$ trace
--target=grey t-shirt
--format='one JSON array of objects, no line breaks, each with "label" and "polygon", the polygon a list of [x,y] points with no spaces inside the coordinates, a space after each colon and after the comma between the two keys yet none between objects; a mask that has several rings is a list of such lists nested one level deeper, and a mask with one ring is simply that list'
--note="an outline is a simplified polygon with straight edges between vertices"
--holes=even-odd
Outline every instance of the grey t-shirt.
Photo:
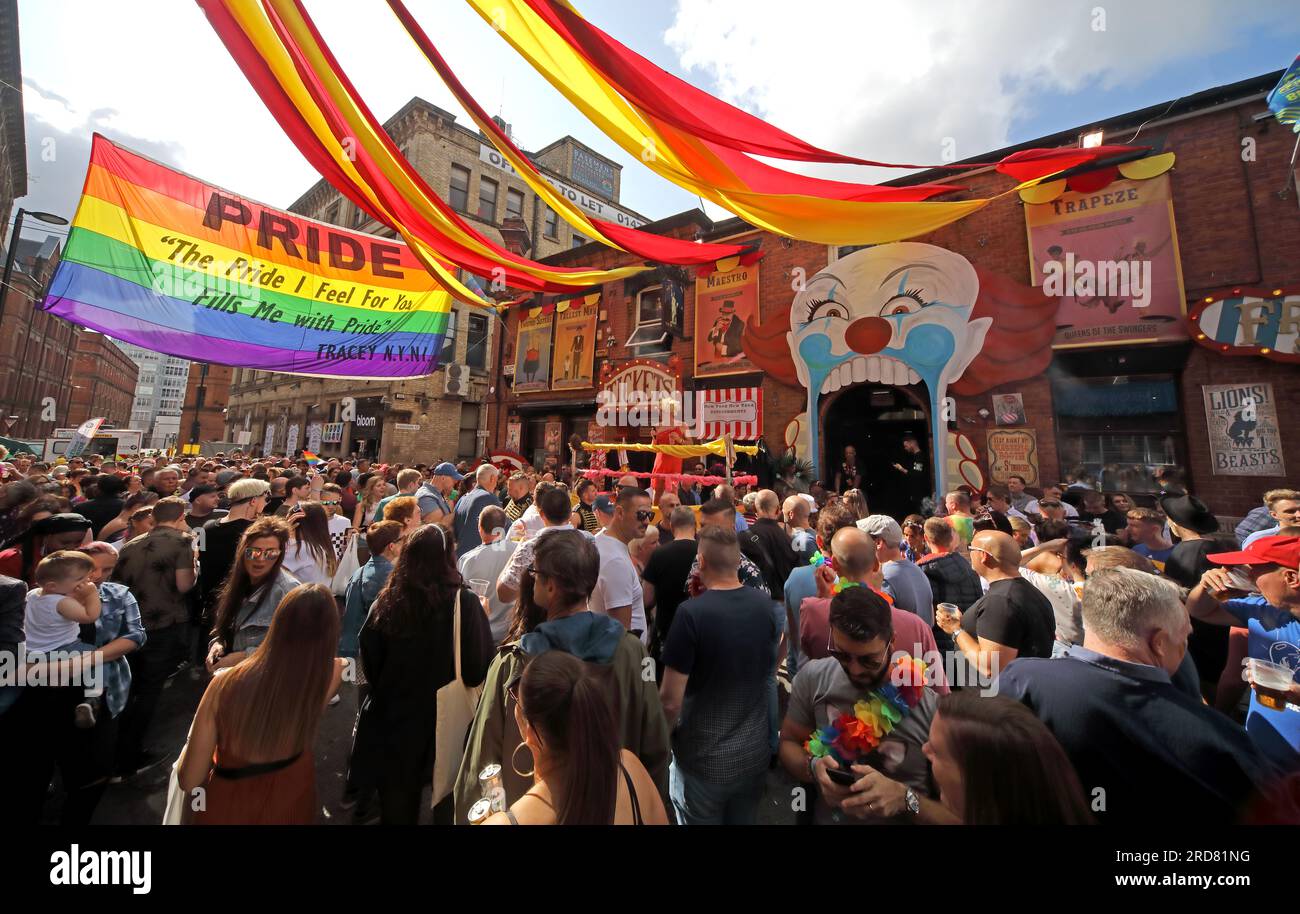
[{"label": "grey t-shirt", "polygon": [[883,574],[898,608],[915,613],[931,627],[934,623],[934,613],[932,589],[928,578],[922,570],[912,562],[904,559],[886,562],[883,567]]},{"label": "grey t-shirt", "polygon": [[[787,715],[793,722],[814,730],[824,727],[843,713],[851,713],[854,704],[867,696],[851,682],[838,661],[832,657],[807,662],[801,667],[793,682]],[[880,769],[882,774],[911,788],[919,795],[929,796],[929,764],[922,751],[937,705],[937,694],[927,686],[918,703],[882,742],[879,750],[886,760]],[[887,824],[894,820],[879,818],[858,819],[831,809],[818,794],[815,804],[816,824]]]}]

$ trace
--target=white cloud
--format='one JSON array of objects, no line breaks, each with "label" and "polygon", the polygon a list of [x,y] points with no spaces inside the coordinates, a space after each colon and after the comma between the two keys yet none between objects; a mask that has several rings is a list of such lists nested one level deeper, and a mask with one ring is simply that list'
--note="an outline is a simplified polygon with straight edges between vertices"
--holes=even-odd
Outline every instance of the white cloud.
[{"label": "white cloud", "polygon": [[[767,0],[679,0],[673,24],[665,36],[696,84],[713,84],[717,94],[802,138],[829,149],[889,162],[941,163],[945,137],[954,139],[956,158],[968,158],[1010,144],[1012,122],[1032,112],[1035,96],[1045,91],[1072,93],[1095,87],[1105,90],[1140,81],[1178,62],[1232,47],[1247,29],[1290,22],[1294,7],[1279,0],[1227,5],[1210,0],[1109,3],[1086,0],[1017,3],[940,0],[933,2],[803,0],[797,4]],[[869,180],[887,177],[887,173],[830,167],[812,169],[818,174]],[[1061,111],[1059,129],[1075,126],[1070,111]],[[1279,61],[1260,61],[1260,73],[1283,64]],[[1105,30],[1093,28],[1100,10]],[[1194,84],[1188,93],[1210,87]]]}]

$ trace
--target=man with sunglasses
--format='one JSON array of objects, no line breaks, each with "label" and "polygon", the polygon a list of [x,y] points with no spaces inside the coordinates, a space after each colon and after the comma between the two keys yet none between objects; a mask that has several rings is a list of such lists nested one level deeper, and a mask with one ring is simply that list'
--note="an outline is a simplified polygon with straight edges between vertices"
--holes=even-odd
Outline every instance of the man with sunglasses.
[{"label": "man with sunglasses", "polygon": [[988,584],[988,591],[964,614],[959,610],[936,614],[936,624],[953,639],[957,648],[982,678],[996,676],[1018,657],[1050,657],[1055,640],[1056,620],[1051,602],[1031,583],[1020,575],[1021,550],[1012,537],[1000,531],[980,531],[969,546],[972,567]]},{"label": "man with sunglasses", "polygon": [[872,692],[890,683],[896,640],[891,608],[884,598],[865,586],[845,587],[830,603],[829,657],[808,661],[794,678],[788,711],[781,729],[779,758],[787,773],[800,782],[814,786],[818,792],[813,813],[816,824],[845,824],[858,820],[877,824],[900,823],[910,820],[930,824],[955,823],[955,818],[929,796],[930,769],[922,748],[926,742],[937,703],[937,693],[927,685],[916,702],[863,763],[851,765],[852,784],[838,784],[828,772],[841,768],[831,757],[813,758],[804,747],[814,732],[835,722],[843,714],[852,714],[857,702],[868,699]]},{"label": "man with sunglasses", "polygon": [[654,515],[649,494],[640,488],[622,487],[617,495],[612,522],[594,539],[600,555],[600,571],[598,580],[589,602],[590,611],[606,613],[616,619],[648,645],[649,635],[645,611],[644,594],[639,575],[628,552],[628,543],[645,536]]}]

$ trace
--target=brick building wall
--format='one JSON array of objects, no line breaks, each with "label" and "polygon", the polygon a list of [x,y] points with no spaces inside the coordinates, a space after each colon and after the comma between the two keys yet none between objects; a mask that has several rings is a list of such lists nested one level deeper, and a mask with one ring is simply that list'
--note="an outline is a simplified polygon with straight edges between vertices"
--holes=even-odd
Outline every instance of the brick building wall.
[{"label": "brick building wall", "polygon": [[93,331],[83,330],[77,333],[71,376],[68,383],[72,390],[66,426],[74,427],[93,417],[105,417],[105,427],[129,428],[139,371],[137,365],[109,338]]},{"label": "brick building wall", "polygon": [[[486,431],[488,390],[496,386],[499,323],[489,316],[483,347],[488,356],[471,365],[469,327],[486,312],[458,303],[454,305],[455,339],[450,356],[436,372],[424,378],[393,382],[334,381],[268,372],[237,371],[232,381],[226,427],[231,436],[244,429],[247,416],[252,446],[262,446],[267,423],[277,423],[278,446],[284,446],[286,423],[300,425],[298,447],[304,447],[308,405],[317,404],[310,421],[334,421],[344,398],[384,397],[388,400],[379,435],[381,460],[409,463],[477,456],[481,453],[479,429]],[[481,233],[500,244],[510,191],[516,192],[522,200],[522,216],[533,246],[527,256],[533,259],[563,253],[582,238],[558,218],[554,234],[547,234],[547,207],[517,175],[481,158],[485,140],[477,131],[457,123],[455,115],[416,97],[383,125],[385,129],[432,190],[450,202],[453,165],[469,173],[467,202],[460,214]],[[356,230],[393,237],[394,231],[378,224],[325,181],[320,181],[289,207],[289,211]],[[593,192],[588,199],[599,205],[618,206],[619,166],[570,137],[562,137],[538,153],[541,166],[556,180],[575,185],[569,174],[575,148],[608,165],[614,175],[614,194],[602,199]],[[471,384],[468,397],[447,395],[447,363],[470,364]],[[480,193],[485,181],[496,182],[496,199],[492,212],[480,214]],[[340,443],[321,447],[326,456],[350,453],[355,429],[348,427]],[[182,420],[181,435],[189,436],[189,420]],[[464,428],[472,419],[477,424],[472,430]],[[645,218],[619,207],[640,221]]]},{"label": "brick building wall", "polygon": [[[234,369],[229,366],[191,362],[187,380],[179,426],[178,443],[183,444],[200,444],[205,441],[225,441],[226,423],[226,411]],[[200,385],[203,389],[203,403],[201,408],[198,403]],[[197,413],[199,423],[196,436],[194,424]]]},{"label": "brick building wall", "polygon": [[[1136,141],[1174,152],[1178,158],[1170,177],[1186,297],[1193,302],[1210,291],[1238,284],[1271,288],[1300,284],[1300,264],[1295,239],[1300,236],[1300,209],[1288,167],[1294,135],[1266,117],[1263,96],[1276,77],[1265,77],[1210,92],[1164,120],[1160,115],[1167,106],[1119,117],[1106,124],[1107,142],[1126,143],[1143,121],[1149,121]],[[1180,444],[1193,489],[1224,517],[1240,516],[1258,504],[1261,491],[1287,482],[1282,477],[1224,477],[1212,473],[1201,387],[1206,384],[1269,381],[1279,404],[1297,402],[1300,374],[1296,367],[1257,357],[1227,359],[1189,341],[1163,350],[1166,360],[1173,359],[1182,428]],[[962,220],[914,240],[957,251],[979,267],[1028,285],[1031,277],[1024,203],[1013,193]],[[956,428],[971,439],[987,477],[987,430],[997,428],[994,418],[979,415],[998,393],[1020,393],[1038,441],[1040,474],[1045,484],[1063,476],[1051,376],[1067,371],[1059,355],[1050,372],[967,397],[956,397]],[[703,225],[705,240],[757,239],[765,255],[759,265],[760,321],[783,315],[791,305],[796,267],[810,277],[841,253],[822,245],[783,239],[732,220],[710,227],[702,214],[676,232],[683,235]],[[710,386],[747,386],[761,381],[764,393],[764,432],[774,451],[782,448],[786,424],[805,409],[805,392],[758,375],[739,375],[701,383]],[[616,342],[608,357],[616,366],[635,355],[620,344],[630,336],[633,303],[618,283],[603,288],[602,306],[609,314],[600,331],[601,346],[610,334]],[[556,392],[515,395],[503,383],[501,396],[493,400],[491,426],[495,442],[504,441],[508,419],[529,413],[529,402],[572,403],[581,398]],[[941,178],[968,188],[954,198],[994,197],[1011,189],[1014,182],[989,168],[965,173],[915,176],[900,183]],[[590,245],[548,259],[556,264],[610,267],[632,262],[633,258]],[[1292,480],[1300,460],[1300,430],[1281,415],[1283,451]],[[1147,361],[1149,346],[1099,348],[1097,363],[1122,366],[1130,354],[1133,362]],[[693,371],[693,343],[679,340],[673,346],[689,388]],[[519,319],[516,312],[507,319],[504,364],[511,364]],[[694,336],[694,288],[688,283],[686,290],[686,336]],[[1077,137],[1064,134],[1026,143],[1026,147],[1070,145]],[[560,411],[537,410],[541,418],[561,418]],[[681,214],[646,228],[652,230],[688,215]],[[985,162],[1012,150],[980,156]]]}]

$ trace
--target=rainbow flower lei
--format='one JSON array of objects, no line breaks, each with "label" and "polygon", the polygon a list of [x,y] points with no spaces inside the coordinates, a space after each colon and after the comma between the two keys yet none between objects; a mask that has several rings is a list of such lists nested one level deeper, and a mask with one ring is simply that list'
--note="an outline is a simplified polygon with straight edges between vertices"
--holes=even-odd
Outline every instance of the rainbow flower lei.
[{"label": "rainbow flower lei", "polygon": [[[810,557],[809,564],[815,569],[828,565],[835,572],[833,557],[826,555],[819,549]],[[838,575],[836,580],[832,587],[832,593],[837,596],[844,590],[853,587],[861,586],[860,582],[850,580]]]},{"label": "rainbow flower lei", "polygon": [[909,655],[902,655],[895,661],[888,683],[854,704],[852,713],[841,714],[833,723],[816,731],[805,743],[805,750],[814,758],[829,756],[842,768],[846,768],[872,753],[883,740],[911,711],[919,701],[924,689],[925,662]]}]

